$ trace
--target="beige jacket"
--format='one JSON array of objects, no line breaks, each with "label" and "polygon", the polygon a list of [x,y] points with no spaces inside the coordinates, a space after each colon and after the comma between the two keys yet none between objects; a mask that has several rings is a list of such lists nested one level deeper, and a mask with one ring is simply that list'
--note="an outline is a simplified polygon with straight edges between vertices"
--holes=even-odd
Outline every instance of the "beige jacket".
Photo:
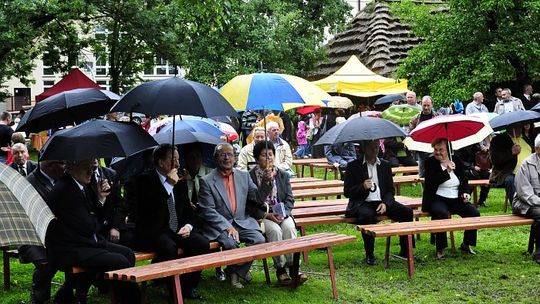
[{"label": "beige jacket", "polygon": [[242,148],[238,157],[237,164],[237,168],[244,171],[248,171],[253,167],[256,162],[256,161],[253,155],[253,150],[254,146],[253,142],[249,144],[248,144],[243,147]]},{"label": "beige jacket", "polygon": [[280,145],[276,147],[276,150],[274,164],[279,168],[290,173],[292,173],[292,161],[293,159],[291,150],[289,145],[287,142],[280,138]]},{"label": "beige jacket", "polygon": [[516,214],[525,215],[528,211],[530,207],[536,206],[540,206],[540,159],[535,152],[522,162],[515,176],[516,194],[513,199],[512,204],[513,213]]}]

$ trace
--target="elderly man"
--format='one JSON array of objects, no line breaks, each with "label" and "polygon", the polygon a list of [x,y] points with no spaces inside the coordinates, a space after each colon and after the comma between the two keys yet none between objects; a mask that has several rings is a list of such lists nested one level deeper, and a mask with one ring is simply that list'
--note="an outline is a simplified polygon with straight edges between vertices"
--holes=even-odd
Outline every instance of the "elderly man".
[{"label": "elderly man", "polygon": [[[433,102],[431,96],[424,96],[422,99],[422,112],[413,117],[409,125],[409,132],[412,132],[420,122],[428,120],[438,115],[433,109]],[[416,154],[419,167],[419,176],[424,178],[425,173],[424,162],[427,157],[429,153],[419,152]]]},{"label": "elderly man", "polygon": [[[272,182],[275,172],[270,168],[264,170],[259,187],[254,184],[248,172],[239,170],[234,168],[235,158],[233,147],[227,143],[221,143],[216,146],[214,154],[218,167],[202,178],[200,182],[199,205],[199,214],[206,223],[203,227],[203,233],[206,238],[212,241],[218,241],[224,249],[231,249],[239,247],[240,242],[244,242],[248,246],[264,243],[265,239],[256,220],[248,214],[248,208],[257,208],[258,204],[262,204],[272,189]],[[248,273],[252,262],[229,266],[225,271],[231,277],[231,285],[235,288],[244,288],[239,278],[250,281],[252,276]]]},{"label": "elderly man", "polygon": [[[178,177],[177,172],[179,165],[179,154],[176,148],[169,144],[162,144],[154,150],[153,155],[155,170],[150,170],[140,175],[136,182],[137,213],[135,229],[136,248],[139,250],[156,252],[160,261],[178,258],[177,251],[181,247],[187,257],[209,252],[209,241],[196,229],[194,219],[194,211],[187,196],[185,176]],[[200,271],[181,276],[183,297],[191,299],[197,299],[201,298],[195,289],[200,280]]]},{"label": "elderly man", "polygon": [[[24,245],[18,248],[20,259],[25,262],[29,262],[33,263],[35,267],[32,278],[31,297],[31,304],[48,302],[50,297],[51,281],[57,270],[47,261],[46,250],[44,246]],[[63,176],[65,168],[64,162],[60,161],[41,161],[38,168],[28,175],[27,179],[34,187],[43,199],[46,200],[56,181]],[[67,297],[73,298],[72,290]],[[61,298],[55,297],[55,301]],[[62,292],[56,294],[61,296]]]},{"label": "elderly man", "polygon": [[533,259],[535,262],[540,264],[540,182],[539,178],[540,172],[540,134],[535,139],[534,146],[534,153],[527,157],[521,164],[515,176],[516,194],[513,199],[512,204],[513,213],[534,219],[535,223],[532,227],[531,233],[534,235],[535,239],[536,250],[533,255]]},{"label": "elderly man", "polygon": [[533,99],[532,97],[533,93],[533,88],[531,84],[526,84],[524,85],[523,86],[523,91],[521,95],[518,97],[520,98],[525,109],[528,110],[532,108],[536,103]]},{"label": "elderly man", "polygon": [[280,132],[279,125],[275,122],[271,121],[267,125],[268,140],[274,144],[275,152],[274,165],[279,168],[287,172],[290,176],[294,176],[294,173],[292,169],[292,161],[293,159],[291,150],[289,144],[280,138]]},{"label": "elderly man", "polygon": [[[413,211],[394,200],[394,187],[392,177],[391,167],[388,162],[377,157],[379,150],[379,140],[364,142],[364,157],[351,162],[347,166],[344,184],[344,195],[350,199],[346,210],[346,216],[356,218],[358,224],[373,224],[377,223],[376,215],[387,214],[390,219],[400,222],[407,222],[413,220]],[[365,262],[369,265],[374,265],[376,262],[374,254],[374,237],[366,234],[362,234],[366,256]],[[400,250],[400,256],[407,257],[407,237],[403,235],[400,239],[401,252]]]},{"label": "elderly man", "polygon": [[489,112],[487,107],[483,104],[484,100],[484,96],[481,92],[477,92],[473,94],[473,101],[472,101],[468,104],[466,108],[465,113],[467,115],[475,113],[485,113]]},{"label": "elderly man", "polygon": [[497,102],[495,106],[495,113],[500,114],[522,110],[526,110],[525,109],[522,102],[519,98],[516,98],[511,95],[511,90],[507,88],[506,88],[502,90],[501,94],[502,100]]},{"label": "elderly man", "polygon": [[[109,242],[98,234],[101,228],[100,223],[92,207],[99,203],[103,204],[110,190],[110,186],[104,180],[99,186],[97,201],[93,201],[93,196],[89,187],[94,169],[94,160],[84,160],[66,162],[66,173],[55,185],[50,193],[47,202],[56,219],[50,224],[45,241],[49,260],[55,268],[67,270],[74,266],[81,266],[88,271],[78,276],[77,300],[81,303],[86,303],[86,294],[94,275],[117,269],[126,268],[134,266],[135,258],[133,251],[126,247]],[[140,303],[140,297],[137,285],[131,283],[113,282],[113,287],[118,300],[122,303]]]},{"label": "elderly man", "polygon": [[507,132],[496,135],[491,141],[490,150],[490,154],[493,167],[490,176],[490,184],[496,187],[505,187],[507,198],[512,201],[515,191],[515,185],[514,181],[515,175],[522,161],[528,157],[532,152],[532,148],[522,136],[523,124],[515,124],[507,127]]},{"label": "elderly man", "polygon": [[253,141],[250,143],[242,147],[239,156],[238,154],[237,168],[241,170],[248,171],[256,164],[256,160],[254,159],[253,152],[253,147],[259,142],[265,140],[265,131],[264,127],[255,127],[252,132],[253,134]]},{"label": "elderly man", "polygon": [[17,170],[21,175],[26,176],[36,169],[37,165],[34,161],[28,160],[29,154],[26,145],[21,143],[17,143],[12,146],[11,149],[13,157],[13,161],[10,165],[13,169]]},{"label": "elderly man", "polygon": [[413,91],[408,91],[406,94],[406,101],[408,105],[420,108],[420,106],[417,102],[416,97],[416,93]]}]

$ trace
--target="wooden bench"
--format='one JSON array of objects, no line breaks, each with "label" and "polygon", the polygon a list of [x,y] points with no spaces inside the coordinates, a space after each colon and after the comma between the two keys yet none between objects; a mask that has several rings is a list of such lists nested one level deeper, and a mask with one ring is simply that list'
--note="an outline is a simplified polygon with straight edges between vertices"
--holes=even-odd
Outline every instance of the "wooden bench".
[{"label": "wooden bench", "polygon": [[[473,201],[475,207],[479,206],[478,205],[478,187],[487,186],[491,185],[490,184],[488,179],[482,179],[474,180],[470,179],[472,180],[468,180],[468,185],[471,187],[472,191]],[[507,203],[505,200],[504,210],[505,214],[507,210]]]},{"label": "wooden bench", "polygon": [[337,300],[338,296],[335,278],[335,272],[332,251],[333,246],[347,243],[355,241],[357,237],[330,233],[322,233],[313,235],[291,239],[267,243],[246,247],[173,260],[147,265],[106,272],[105,279],[126,281],[138,283],[161,278],[173,277],[174,281],[174,303],[183,303],[181,290],[180,275],[212,268],[220,267],[272,257],[280,255],[293,253],[292,289],[298,287],[298,273],[300,252],[307,250],[311,250],[326,247],[333,294],[333,298]]},{"label": "wooden bench", "polygon": [[323,180],[318,178],[312,177],[297,177],[295,178],[291,178],[290,181],[291,184],[298,183],[311,182],[315,181],[319,181]]},{"label": "wooden bench", "polygon": [[332,187],[343,187],[343,181],[339,180],[320,180],[318,181],[312,181],[297,183],[291,183],[292,190],[310,189],[314,189]]},{"label": "wooden bench", "polygon": [[418,174],[419,170],[419,167],[417,166],[400,166],[396,167],[392,167],[391,169],[393,174]]},{"label": "wooden bench", "polygon": [[[336,204],[334,205],[324,205],[316,206],[309,208],[297,208],[295,207],[292,211],[292,216],[296,219],[307,217],[312,217],[330,215],[344,215],[346,210],[347,204]],[[421,206],[422,203],[421,198],[411,198],[408,200],[400,201],[401,204],[412,209],[415,209]]]},{"label": "wooden bench", "polygon": [[324,163],[311,163],[309,164],[310,172],[310,176],[314,178],[315,169],[324,169],[324,177],[325,181],[327,179],[328,171],[332,171],[334,174],[334,179],[339,179],[339,170],[332,164],[326,162]]},{"label": "wooden bench", "polygon": [[[512,226],[529,225],[533,224],[534,220],[515,215],[500,215],[496,216],[486,216],[466,218],[454,218],[441,220],[421,221],[367,225],[358,225],[357,229],[363,233],[378,237],[408,236],[408,276],[412,277],[415,271],[413,255],[412,238],[413,234],[428,233],[449,232],[463,230],[474,230],[484,228],[508,227]],[[386,245],[389,246],[389,240]]]},{"label": "wooden bench", "polygon": [[301,178],[304,177],[304,166],[308,166],[312,163],[327,163],[327,159],[325,158],[321,158],[313,159],[307,158],[309,159],[293,159],[292,163],[295,167],[296,175]]},{"label": "wooden bench", "polygon": [[340,197],[339,196],[343,195],[343,186],[339,186],[341,187],[331,187],[315,189],[307,189],[293,190],[293,196],[295,200],[299,200],[307,198],[323,197],[336,196]]},{"label": "wooden bench", "polygon": [[3,284],[5,292],[10,290],[10,278],[11,274],[10,263],[10,258],[19,258],[19,254],[17,249],[5,246],[1,248],[3,256]]},{"label": "wooden bench", "polygon": [[415,184],[423,182],[423,178],[420,178],[419,175],[405,175],[403,176],[393,176],[393,182],[396,190],[396,194],[400,196],[400,189],[402,184]]}]

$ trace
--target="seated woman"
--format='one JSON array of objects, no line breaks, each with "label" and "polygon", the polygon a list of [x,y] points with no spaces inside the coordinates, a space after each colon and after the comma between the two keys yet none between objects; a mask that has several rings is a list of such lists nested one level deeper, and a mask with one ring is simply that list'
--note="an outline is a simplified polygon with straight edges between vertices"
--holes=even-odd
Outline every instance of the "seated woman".
[{"label": "seated woman", "polygon": [[[425,164],[425,182],[422,203],[422,211],[429,212],[434,220],[448,218],[448,212],[459,215],[462,217],[475,217],[480,216],[479,211],[470,204],[470,190],[465,174],[462,162],[457,158],[450,160],[448,152],[448,140],[441,138],[437,138],[432,141],[432,146],[434,150],[433,155],[427,158]],[[476,246],[477,230],[468,230],[464,232],[464,240],[460,247],[461,251],[470,254],[476,254],[469,246]],[[444,250],[447,246],[446,232],[436,233],[436,241],[437,259],[444,259]]]},{"label": "seated woman", "polygon": [[[258,186],[262,178],[262,174],[265,169],[269,167],[273,167],[274,173],[273,183],[273,188],[266,200],[264,206],[260,206],[250,212],[255,219],[262,219],[261,227],[263,227],[267,242],[278,241],[285,239],[292,239],[297,237],[297,232],[294,221],[291,214],[294,206],[294,199],[288,173],[274,166],[273,162],[275,149],[273,143],[269,141],[261,141],[256,144],[253,149],[253,155],[258,164],[250,171],[250,175],[254,183]],[[291,271],[293,263],[293,254],[288,254],[273,258],[279,285],[288,285],[291,281],[291,277],[287,274],[286,267]],[[300,272],[300,283],[304,282],[308,278],[305,274]]]}]

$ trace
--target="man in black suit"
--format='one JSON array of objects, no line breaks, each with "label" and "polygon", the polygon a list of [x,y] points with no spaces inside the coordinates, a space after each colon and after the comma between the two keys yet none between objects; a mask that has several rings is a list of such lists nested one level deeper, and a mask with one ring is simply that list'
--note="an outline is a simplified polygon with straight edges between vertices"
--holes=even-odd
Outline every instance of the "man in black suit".
[{"label": "man in black suit", "polygon": [[[33,263],[35,267],[32,280],[31,299],[31,304],[44,303],[50,299],[51,281],[57,270],[47,261],[46,250],[44,246],[24,245],[18,248],[20,259],[24,262]],[[27,176],[27,179],[34,187],[43,199],[46,200],[55,183],[64,173],[65,167],[65,163],[61,161],[42,161],[34,171]]]},{"label": "man in black suit", "polygon": [[[379,140],[364,141],[364,157],[351,162],[347,165],[346,174],[344,182],[344,195],[350,199],[346,211],[346,216],[356,218],[358,224],[373,224],[377,223],[376,216],[386,214],[390,219],[400,222],[407,222],[413,220],[413,212],[410,208],[406,207],[395,201],[394,196],[394,187],[392,177],[391,166],[387,161],[377,158],[379,150]],[[373,266],[376,262],[374,255],[374,237],[366,234],[362,234],[366,255],[366,263]],[[403,257],[408,257],[407,246],[407,237],[403,235],[400,239],[401,250],[399,255]]]},{"label": "man in black suit", "polygon": [[13,157],[13,161],[10,165],[13,169],[17,170],[20,174],[24,176],[28,176],[37,167],[37,163],[34,162],[28,159],[29,155],[26,145],[21,143],[15,143],[11,148],[12,153]]},{"label": "man in black suit", "polygon": [[[83,161],[70,161],[66,163],[66,173],[55,185],[50,193],[47,202],[56,219],[52,221],[48,229],[45,242],[50,263],[59,269],[66,270],[74,266],[79,266],[85,269],[84,273],[78,274],[77,283],[77,300],[81,303],[86,303],[86,293],[94,276],[110,270],[132,267],[135,263],[135,257],[133,251],[126,247],[109,242],[98,234],[101,229],[101,224],[95,214],[93,207],[98,203],[103,203],[111,187],[104,181],[100,186],[97,198],[98,202],[92,201],[93,197],[92,192],[88,187],[94,170],[94,160],[85,160]],[[115,281],[112,286],[116,291],[117,299],[122,303],[139,303],[140,299],[138,288],[135,284]],[[69,277],[65,279],[71,281],[74,277]],[[69,285],[74,286],[71,282]]]},{"label": "man in black suit", "polygon": [[[181,247],[187,257],[209,252],[209,240],[202,235],[195,226],[195,221],[194,211],[190,203],[185,176],[179,178],[177,174],[179,154],[176,148],[169,144],[162,144],[154,150],[153,155],[155,170],[148,171],[140,175],[137,179],[135,188],[137,200],[137,221],[135,227],[135,238],[136,248],[140,250],[157,252],[159,261],[177,259],[177,249]],[[195,288],[200,280],[200,272],[181,275],[182,293],[184,297],[192,299],[199,299],[200,295],[196,292]]]}]

